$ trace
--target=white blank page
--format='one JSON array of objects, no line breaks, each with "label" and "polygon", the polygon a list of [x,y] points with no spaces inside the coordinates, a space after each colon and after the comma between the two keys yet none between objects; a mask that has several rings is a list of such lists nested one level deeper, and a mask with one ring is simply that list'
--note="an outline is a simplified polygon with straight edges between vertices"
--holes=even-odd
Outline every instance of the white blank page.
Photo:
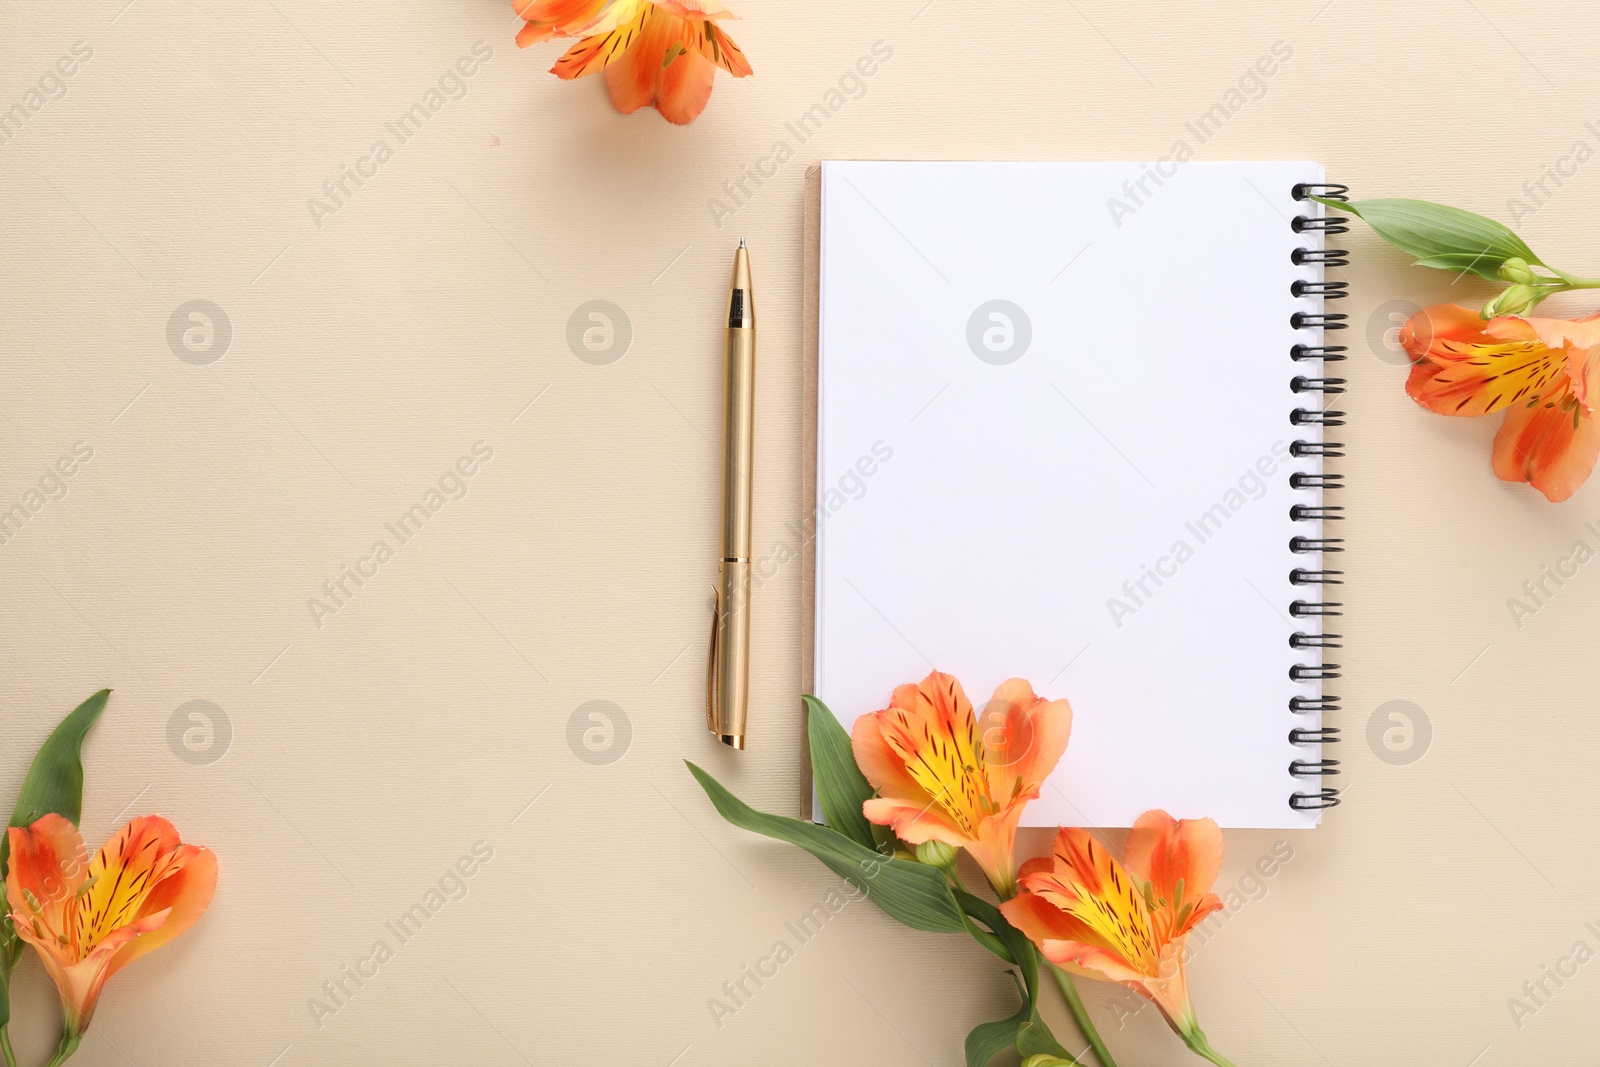
[{"label": "white blank page", "polygon": [[1289,775],[1290,760],[1320,758],[1319,750],[1288,743],[1291,728],[1320,726],[1319,715],[1290,713],[1292,696],[1316,697],[1320,683],[1290,680],[1291,665],[1316,662],[1316,651],[1290,648],[1293,632],[1318,632],[1317,619],[1290,618],[1290,602],[1321,598],[1289,582],[1292,568],[1320,566],[1318,556],[1293,554],[1290,538],[1319,536],[1318,523],[1290,521],[1291,505],[1319,503],[1317,492],[1290,489],[1291,472],[1319,470],[1318,459],[1289,457],[1291,441],[1320,439],[1315,428],[1290,425],[1292,408],[1322,406],[1289,386],[1296,374],[1318,377],[1321,364],[1292,362],[1293,345],[1322,343],[1318,332],[1292,328],[1292,313],[1321,311],[1321,299],[1290,296],[1294,281],[1320,279],[1319,268],[1292,264],[1293,249],[1322,247],[1318,233],[1294,233],[1291,219],[1321,211],[1290,196],[1296,182],[1322,182],[1323,168],[1311,163],[1206,163],[1152,164],[825,162],[822,174],[815,690],[845,723],[887,705],[892,689],[937,668],[956,675],[980,710],[999,681],[1020,675],[1043,697],[1070,699],[1075,717],[1067,755],[1028,812],[1026,825],[1126,826],[1150,807],[1235,827],[1305,827],[1318,815],[1290,810],[1289,795],[1323,783]]}]

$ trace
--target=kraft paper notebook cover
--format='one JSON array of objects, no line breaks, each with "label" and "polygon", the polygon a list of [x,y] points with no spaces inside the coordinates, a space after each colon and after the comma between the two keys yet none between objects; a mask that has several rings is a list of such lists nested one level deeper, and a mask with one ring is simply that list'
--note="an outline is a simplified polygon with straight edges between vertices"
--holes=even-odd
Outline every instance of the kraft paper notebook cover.
[{"label": "kraft paper notebook cover", "polygon": [[1213,816],[1225,827],[1312,827],[1338,798],[1321,745],[1338,731],[1322,721],[1338,700],[1322,688],[1338,667],[1322,658],[1339,640],[1321,625],[1337,612],[1338,539],[1324,534],[1339,476],[1323,466],[1340,448],[1323,431],[1341,422],[1326,402],[1343,384],[1323,371],[1344,349],[1324,344],[1323,329],[1344,326],[1323,304],[1344,286],[1323,276],[1345,253],[1324,247],[1324,232],[1343,232],[1306,193],[1337,192],[1316,163],[996,163],[827,161],[807,174],[803,491],[817,524],[804,564],[802,681],[849,726],[859,714],[886,706],[893,687],[939,668],[961,679],[979,711],[999,681],[1021,675],[1043,696],[1070,699],[1075,715],[1068,753],[1025,816],[1026,825],[1128,826],[1141,811],[1160,806],[1181,817]]}]

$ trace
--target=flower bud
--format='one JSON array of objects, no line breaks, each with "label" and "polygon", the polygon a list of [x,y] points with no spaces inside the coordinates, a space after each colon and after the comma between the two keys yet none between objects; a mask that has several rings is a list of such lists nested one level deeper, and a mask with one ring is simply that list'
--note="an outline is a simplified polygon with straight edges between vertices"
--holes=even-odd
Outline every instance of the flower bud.
[{"label": "flower bud", "polygon": [[953,868],[958,853],[956,848],[944,842],[931,840],[915,846],[915,855],[918,862],[936,867],[947,872]]},{"label": "flower bud", "polygon": [[1066,1060],[1047,1054],[1036,1054],[1029,1057],[1022,1062],[1021,1067],[1070,1067],[1072,1061]]},{"label": "flower bud", "polygon": [[1480,313],[1481,317],[1488,319],[1503,315],[1523,315],[1538,304],[1545,294],[1544,290],[1528,284],[1518,283],[1510,286],[1486,304]]},{"label": "flower bud", "polygon": [[1512,257],[1504,260],[1498,271],[1498,276],[1505,280],[1518,283],[1531,284],[1537,280],[1527,261],[1519,257]]}]

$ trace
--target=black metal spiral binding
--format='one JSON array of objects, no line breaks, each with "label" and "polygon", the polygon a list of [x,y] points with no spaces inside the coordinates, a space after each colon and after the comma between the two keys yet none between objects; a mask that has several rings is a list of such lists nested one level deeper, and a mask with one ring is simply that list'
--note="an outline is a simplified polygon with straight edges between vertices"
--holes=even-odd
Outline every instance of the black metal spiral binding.
[{"label": "black metal spiral binding", "polygon": [[1326,249],[1318,250],[1297,248],[1291,255],[1291,261],[1296,265],[1321,264],[1327,266],[1348,266],[1348,250],[1340,249]]},{"label": "black metal spiral binding", "polygon": [[1291,295],[1298,297],[1303,296],[1322,296],[1328,299],[1344,299],[1347,295],[1348,283],[1320,281],[1313,282],[1298,280],[1291,284]]},{"label": "black metal spiral binding", "polygon": [[1325,217],[1297,216],[1291,223],[1292,230],[1297,233],[1310,232],[1321,232],[1327,234],[1342,234],[1348,232],[1347,219],[1333,216]]},{"label": "black metal spiral binding", "polygon": [[1290,806],[1296,810],[1309,810],[1330,808],[1339,805],[1339,790],[1332,788],[1323,788],[1314,793],[1297,792],[1291,795]]},{"label": "black metal spiral binding", "polygon": [[1290,317],[1291,327],[1297,330],[1307,328],[1346,329],[1347,325],[1345,321],[1349,316],[1343,313],[1330,313],[1326,312],[1310,313],[1296,312]]},{"label": "black metal spiral binding", "polygon": [[[1289,383],[1292,396],[1325,399],[1345,393],[1346,378],[1296,374]],[[1291,793],[1288,806],[1297,811],[1328,809],[1340,803],[1339,789],[1321,786]],[[1297,279],[1289,288],[1293,297],[1318,297],[1325,301],[1346,298],[1348,282]],[[1289,573],[1290,584],[1312,590],[1342,584],[1343,571],[1314,567],[1296,567]],[[1345,413],[1319,406],[1294,407],[1289,418],[1293,426],[1337,427],[1344,424]],[[1294,233],[1340,234],[1348,231],[1346,217],[1301,214],[1290,222]],[[1346,314],[1324,311],[1294,313],[1289,319],[1293,329],[1343,330],[1348,326]],[[1295,344],[1290,351],[1291,361],[1328,363],[1345,360],[1346,345]],[[1293,264],[1326,268],[1349,263],[1347,250],[1296,248],[1290,257]],[[1340,742],[1340,727],[1322,725],[1290,729],[1288,739],[1292,745],[1314,747]],[[1344,488],[1343,474],[1294,472],[1289,478],[1292,490],[1325,492]],[[1338,759],[1292,759],[1288,772],[1299,779],[1323,779],[1340,773]],[[1343,507],[1319,501],[1290,507],[1291,521],[1325,522],[1343,519]],[[1342,604],[1319,597],[1315,600],[1294,599],[1289,609],[1291,617],[1324,619],[1340,615]],[[1340,678],[1340,664],[1324,661],[1292,665],[1288,674],[1293,681],[1322,681]],[[1343,551],[1343,538],[1294,536],[1288,545],[1293,553],[1317,555]],[[1289,702],[1289,711],[1299,715],[1340,711],[1339,697],[1325,694],[1315,697],[1294,696]],[[1291,457],[1340,458],[1343,454],[1341,442],[1295,440],[1290,447]],[[1322,631],[1317,633],[1295,632],[1288,641],[1294,650],[1342,648],[1342,635]],[[1347,200],[1348,188],[1342,185],[1301,183],[1293,187],[1292,197],[1303,202],[1311,195]]]},{"label": "black metal spiral binding", "polygon": [[1347,379],[1341,378],[1311,378],[1296,375],[1291,381],[1291,391],[1295,393],[1316,392],[1326,395],[1335,395],[1344,393]]}]

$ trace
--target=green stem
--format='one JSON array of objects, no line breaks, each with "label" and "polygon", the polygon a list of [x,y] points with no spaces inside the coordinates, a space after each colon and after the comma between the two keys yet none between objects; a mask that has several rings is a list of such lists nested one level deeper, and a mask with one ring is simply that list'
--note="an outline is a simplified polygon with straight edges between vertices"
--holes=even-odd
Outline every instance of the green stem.
[{"label": "green stem", "polygon": [[1219,1067],[1235,1067],[1230,1061],[1212,1049],[1204,1034],[1199,1028],[1195,1027],[1191,1034],[1183,1036],[1184,1041],[1193,1052]]},{"label": "green stem", "polygon": [[[1570,276],[1564,276],[1558,279],[1540,277],[1526,286],[1532,293],[1531,301],[1524,306],[1520,305],[1510,310],[1495,309],[1488,317],[1505,314],[1529,315],[1544,301],[1550,297],[1565,292],[1600,288],[1600,279],[1583,279]],[[1483,310],[1487,311],[1496,303],[1492,300]],[[1510,290],[1502,291],[1501,296],[1505,296]]]},{"label": "green stem", "polygon": [[1103,1067],[1116,1067],[1115,1062],[1099,1034],[1071,980],[1070,975],[1054,963],[1048,963],[1070,1011]]},{"label": "green stem", "polygon": [[77,1050],[82,1038],[82,1034],[64,1032],[61,1039],[56,1055],[46,1067],[59,1067],[67,1061]]},{"label": "green stem", "polygon": [[965,891],[967,891],[956,865],[953,861],[948,867],[944,869],[947,879],[953,888]]},{"label": "green stem", "polygon": [[9,919],[4,936],[0,938],[0,997],[5,1000],[0,1006],[4,1008],[4,1022],[0,1024],[0,1052],[3,1052],[5,1067],[17,1067],[14,1053],[9,1037],[9,994],[12,972],[16,961],[12,957],[12,941],[14,936],[9,929]]},{"label": "green stem", "polygon": [[[1567,273],[1556,268],[1545,265],[1557,278],[1559,282],[1569,288],[1578,289],[1585,289],[1600,288],[1600,279],[1591,279],[1581,278]],[[1543,283],[1549,284],[1550,279],[1538,279]]]}]

